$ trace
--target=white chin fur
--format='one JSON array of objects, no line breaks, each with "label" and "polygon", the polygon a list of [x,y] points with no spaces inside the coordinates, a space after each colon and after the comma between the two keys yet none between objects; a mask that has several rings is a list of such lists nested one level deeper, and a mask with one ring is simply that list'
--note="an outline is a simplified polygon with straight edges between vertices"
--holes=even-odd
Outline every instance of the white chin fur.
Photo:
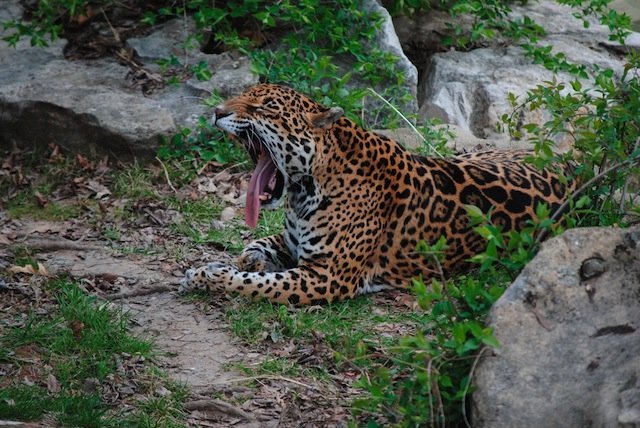
[{"label": "white chin fur", "polygon": [[283,203],[283,198],[278,198],[280,199],[271,199],[269,202],[261,204],[261,208],[270,209],[275,209],[280,207]]}]

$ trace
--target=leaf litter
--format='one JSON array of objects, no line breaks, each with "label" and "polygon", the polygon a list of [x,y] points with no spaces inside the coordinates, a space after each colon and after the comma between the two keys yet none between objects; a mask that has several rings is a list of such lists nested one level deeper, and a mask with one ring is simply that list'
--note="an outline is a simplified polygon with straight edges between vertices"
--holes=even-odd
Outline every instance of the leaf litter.
[{"label": "leaf litter", "polygon": [[[232,262],[231,257],[209,245],[195,243],[187,236],[175,232],[170,226],[183,220],[183,214],[164,203],[169,196],[198,201],[206,193],[227,205],[215,221],[220,228],[237,216],[243,205],[249,178],[249,172],[204,168],[191,184],[184,185],[175,192],[162,170],[150,171],[155,197],[132,198],[116,195],[112,176],[128,166],[114,168],[106,159],[93,161],[81,155],[71,159],[65,157],[57,146],[51,145],[44,164],[29,165],[24,152],[14,149],[0,161],[0,278],[0,337],[6,327],[26,322],[24,315],[30,310],[42,315],[49,313],[56,299],[40,285],[48,278],[64,275],[73,277],[85,291],[124,307],[132,315],[133,331],[151,337],[163,353],[156,361],[175,380],[186,384],[190,392],[186,405],[188,425],[214,427],[320,427],[345,426],[349,416],[347,402],[358,392],[351,386],[357,373],[336,368],[320,333],[310,346],[282,340],[271,334],[257,352],[230,337],[223,310],[234,302],[233,298],[216,295],[206,302],[179,297],[172,291],[188,267],[213,260]],[[163,391],[144,391],[145,364],[134,356],[120,354],[118,370],[104,381],[86,378],[83,390],[88,393],[98,392],[105,402],[127,409],[139,397]],[[15,380],[42,385],[53,395],[61,388],[58,379],[43,365],[38,348],[12,349],[13,354],[20,352],[21,365],[0,363],[0,387]],[[257,366],[269,356],[289,359],[301,368],[329,370],[331,380],[320,381],[303,374],[287,377],[276,375],[247,376],[232,367],[239,364],[246,367]],[[11,216],[10,209],[21,196],[38,187],[25,202],[40,210],[53,203],[81,207],[76,213],[68,218],[53,220]],[[84,325],[69,326],[79,336]]]}]

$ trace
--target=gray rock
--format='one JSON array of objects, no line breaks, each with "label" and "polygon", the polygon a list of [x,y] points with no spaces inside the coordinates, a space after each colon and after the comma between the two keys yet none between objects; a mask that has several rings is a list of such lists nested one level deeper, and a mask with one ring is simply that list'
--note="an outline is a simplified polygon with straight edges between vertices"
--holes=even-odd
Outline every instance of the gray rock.
[{"label": "gray rock", "polygon": [[430,105],[441,110],[440,118],[446,122],[457,125],[471,132],[479,138],[493,138],[504,135],[496,130],[496,126],[502,115],[511,113],[513,109],[508,101],[507,96],[510,92],[523,98],[527,90],[542,82],[553,78],[553,73],[541,67],[532,66],[530,60],[524,57],[520,48],[511,46],[500,49],[481,48],[468,52],[452,51],[433,55],[426,66],[424,76],[419,87],[419,99],[422,105]]},{"label": "gray rock", "polygon": [[185,45],[186,41],[190,34],[195,34],[196,29],[193,20],[189,18],[188,20],[180,19],[173,19],[158,25],[154,28],[152,33],[146,36],[127,38],[127,44],[136,51],[137,57],[147,64],[151,64],[162,59],[168,59],[174,56],[183,62],[188,63],[193,55],[199,53],[198,45],[193,43]]},{"label": "gray rock", "polygon": [[[513,109],[506,99],[509,92],[513,93],[522,101],[528,90],[554,77],[553,73],[525,58],[523,50],[514,46],[504,47],[498,44],[492,47],[476,49],[469,52],[450,51],[434,53],[417,65],[422,74],[418,92],[421,117],[438,117],[449,123],[458,125],[480,138],[495,138],[504,134],[495,127],[502,115],[511,113]],[[553,46],[555,52],[564,52],[568,60],[591,68],[595,65],[601,68],[609,68],[619,73],[623,71],[624,63],[620,56],[619,47],[608,40],[609,29],[592,21],[587,29],[582,22],[572,17],[572,9],[549,0],[542,1],[521,6],[513,6],[512,18],[528,16],[545,27],[548,36],[540,40],[540,44]],[[406,17],[396,22],[404,28],[399,33],[404,46],[427,46],[440,39],[446,18],[441,11],[421,16],[422,22],[408,21]],[[525,111],[521,122],[542,123],[549,119],[550,115]],[[560,73],[556,77],[561,82],[567,83],[576,77]],[[629,46],[634,46],[640,36],[633,33],[628,40]],[[564,149],[573,142],[564,136],[566,140],[557,140]],[[462,26],[468,26],[468,21],[460,20]]]},{"label": "gray rock", "polygon": [[10,20],[17,19],[21,17],[23,13],[23,9],[20,4],[19,0],[4,0],[3,3],[2,8],[0,8],[0,24]]},{"label": "gray rock", "polygon": [[[61,53],[65,40],[57,40],[45,49],[29,47],[28,40],[21,40],[15,49],[0,41],[0,146],[10,147],[13,143],[23,147],[45,146],[54,143],[72,151],[106,153],[121,157],[153,157],[161,138],[175,134],[181,126],[192,126],[200,115],[208,114],[200,99],[216,91],[222,96],[234,95],[251,85],[257,83],[257,78],[250,73],[248,59],[229,55],[204,55],[197,49],[182,54],[181,58],[190,58],[194,61],[205,61],[213,66],[214,76],[209,83],[191,79],[178,86],[167,85],[144,97],[140,87],[135,86],[130,78],[130,69],[108,58],[88,61],[66,61]],[[158,33],[133,41],[149,64],[148,70],[158,72],[154,62],[159,55],[172,54],[180,55],[180,45],[174,39],[178,26],[174,23],[167,23]]]},{"label": "gray rock", "polygon": [[[481,139],[476,137],[468,131],[456,125],[446,124],[433,126],[435,130],[444,129],[445,132],[450,132],[453,136],[447,144],[447,148],[451,149],[454,153],[463,153],[472,152],[484,149],[506,150],[521,149],[533,149],[533,145],[525,142],[516,142],[512,141],[507,138],[485,139]],[[374,131],[400,142],[406,147],[412,150],[422,147],[426,144],[422,136],[412,129],[408,128],[399,128],[395,129],[390,129],[376,130]]]},{"label": "gray rock", "polygon": [[[238,54],[207,55],[201,52],[198,43],[184,42],[196,31],[192,18],[169,21],[159,26],[148,36],[128,39],[127,43],[144,63],[144,69],[156,74],[161,71],[156,61],[174,56],[185,66],[205,62],[213,72],[213,78],[208,81],[200,81],[192,77],[179,86],[165,86],[144,97],[140,87],[135,86],[130,78],[130,69],[108,58],[89,61],[66,61],[61,52],[66,41],[58,40],[45,49],[29,47],[27,40],[21,40],[15,50],[0,41],[0,146],[10,147],[13,143],[23,147],[44,146],[54,143],[72,151],[107,153],[121,157],[149,157],[155,154],[160,138],[175,134],[181,126],[192,126],[200,115],[208,115],[200,100],[214,92],[223,97],[230,97],[258,82],[258,77],[252,74],[249,58]],[[401,109],[406,113],[417,112],[415,97],[417,84],[417,71],[403,54],[389,17],[385,10],[372,0],[367,7],[386,18],[378,41],[384,49],[391,52],[399,58],[398,66],[405,72],[405,85],[414,99]],[[18,0],[11,0],[10,8],[3,11],[1,16],[16,17],[22,15]]]},{"label": "gray rock", "polygon": [[139,156],[157,145],[159,136],[176,132],[176,121],[170,110],[163,106],[163,94],[157,94],[152,97],[144,97],[139,88],[132,88],[126,78],[128,69],[108,60],[81,61],[69,62],[62,58],[62,47],[65,41],[57,41],[46,49],[20,46],[14,50],[0,43],[0,126],[4,130],[0,135],[0,145],[8,145],[15,141],[20,146],[40,146],[54,143],[71,150],[109,152],[119,155],[130,154]]},{"label": "gray rock", "polygon": [[[405,75],[403,86],[411,96],[410,101],[403,105],[398,106],[404,115],[412,115],[418,112],[417,92],[418,78],[418,72],[416,66],[409,60],[405,54],[395,29],[393,20],[385,8],[380,5],[377,0],[365,0],[362,6],[364,10],[375,13],[382,17],[382,24],[377,36],[377,47],[382,50],[390,53],[398,58],[396,65]],[[378,101],[374,99],[374,104]]]},{"label": "gray rock", "polygon": [[493,307],[491,311],[489,325],[502,346],[480,360],[473,380],[477,388],[472,397],[474,427],[640,427],[640,226],[629,229],[605,228],[573,229],[545,243],[540,252]]},{"label": "gray rock", "polygon": [[251,66],[250,59],[245,56],[232,53],[225,53],[218,55],[206,55],[204,60],[213,73],[213,77],[207,81],[200,81],[192,76],[185,84],[189,90],[206,96],[215,93],[225,98],[237,95],[246,88],[259,83],[259,77],[251,72]]},{"label": "gray rock", "polygon": [[174,19],[162,24],[155,28],[153,33],[145,37],[132,38],[127,40],[128,45],[134,48],[138,57],[155,70],[159,68],[151,66],[159,61],[174,56],[184,65],[188,66],[204,62],[213,73],[213,77],[207,81],[201,81],[194,77],[188,79],[185,83],[186,89],[195,96],[206,97],[214,93],[224,97],[236,96],[246,88],[258,83],[259,78],[251,72],[251,65],[248,57],[236,53],[208,54],[200,52],[200,46],[192,37],[198,31],[192,18],[181,19]]}]

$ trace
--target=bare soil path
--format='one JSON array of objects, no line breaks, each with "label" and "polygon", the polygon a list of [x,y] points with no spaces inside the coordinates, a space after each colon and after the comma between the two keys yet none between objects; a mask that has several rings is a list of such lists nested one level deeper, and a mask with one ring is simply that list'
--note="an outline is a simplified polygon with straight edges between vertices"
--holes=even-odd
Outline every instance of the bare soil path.
[{"label": "bare soil path", "polygon": [[[32,220],[28,218],[13,219],[0,210],[0,269],[8,269],[16,260],[16,256],[26,252],[41,263],[44,271],[36,273],[54,276],[68,275],[77,280],[86,291],[122,308],[132,316],[133,332],[153,339],[160,353],[156,362],[171,378],[188,386],[190,396],[186,406],[189,427],[313,427],[346,426],[348,412],[335,400],[342,394],[339,390],[328,391],[327,385],[315,385],[311,379],[294,380],[278,376],[250,377],[238,370],[237,366],[256,366],[269,357],[269,350],[250,349],[232,337],[225,319],[223,306],[230,303],[223,295],[205,302],[178,295],[176,290],[185,267],[209,259],[232,261],[230,254],[198,246],[188,250],[187,258],[179,263],[169,251],[180,242],[170,242],[169,235],[154,231],[165,247],[156,246],[153,254],[128,252],[98,237],[86,217],[60,221]],[[137,228],[121,230],[126,240],[134,247],[143,245],[136,239],[150,232]],[[9,289],[28,285],[30,279],[28,275],[21,278],[22,285],[7,283],[11,278],[0,278]]]}]

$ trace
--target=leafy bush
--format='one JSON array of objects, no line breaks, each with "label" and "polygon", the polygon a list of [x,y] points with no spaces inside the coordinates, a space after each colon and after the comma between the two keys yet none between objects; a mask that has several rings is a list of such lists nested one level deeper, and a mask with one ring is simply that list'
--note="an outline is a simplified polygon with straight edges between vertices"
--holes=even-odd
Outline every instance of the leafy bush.
[{"label": "leafy bush", "polygon": [[[390,363],[379,362],[376,371],[359,379],[358,385],[368,391],[368,396],[353,403],[357,414],[369,415],[372,419],[368,422],[369,427],[382,426],[456,426],[466,418],[465,399],[472,390],[470,380],[470,368],[482,345],[499,346],[491,329],[483,326],[485,316],[491,306],[502,294],[507,284],[504,274],[496,276],[460,277],[453,281],[434,280],[428,285],[420,279],[414,279],[411,284],[419,306],[425,312],[426,318],[421,331],[400,339],[397,345],[386,349],[383,355]],[[431,247],[422,242],[417,249],[428,257],[436,257],[443,254],[445,240],[442,239]]]},{"label": "leafy bush", "polygon": [[[397,345],[378,352],[378,369],[359,380],[361,385],[370,395],[354,404],[356,409],[368,418],[368,426],[469,426],[465,400],[471,391],[470,384],[474,364],[483,346],[498,346],[490,330],[484,327],[484,320],[490,308],[510,282],[536,253],[543,238],[561,233],[566,227],[604,225],[623,225],[635,219],[640,212],[632,195],[638,191],[638,162],[640,158],[640,55],[625,48],[624,39],[628,32],[628,18],[606,8],[606,1],[560,1],[576,8],[575,17],[588,24],[587,16],[594,15],[612,30],[611,39],[620,42],[627,53],[627,63],[621,73],[572,63],[560,52],[553,52],[549,46],[538,46],[537,37],[544,34],[544,29],[527,17],[519,23],[506,19],[509,2],[491,2],[494,7],[484,8],[488,2],[460,0],[452,5],[451,10],[475,14],[478,18],[473,28],[495,29],[523,47],[525,56],[553,71],[572,74],[575,78],[568,85],[555,80],[538,84],[522,101],[510,96],[515,111],[501,119],[514,138],[525,139],[534,144],[536,155],[528,160],[538,166],[552,168],[559,162],[573,161],[575,165],[574,177],[581,186],[560,210],[552,212],[544,204],[537,207],[537,220],[518,232],[505,233],[490,221],[490,216],[468,206],[468,214],[477,231],[487,240],[487,250],[471,259],[480,265],[475,275],[447,280],[434,280],[428,288],[420,279],[412,282],[419,306],[430,311],[422,332],[399,339]],[[472,29],[470,38],[459,28],[452,28],[460,46],[494,35],[492,31],[479,32]],[[544,124],[520,124],[524,110],[539,111],[538,117],[550,117]],[[567,153],[554,153],[555,141],[569,137],[574,147]],[[421,244],[429,258],[442,253],[441,242],[431,247]],[[423,1],[394,1],[404,7],[423,8],[431,4]]]},{"label": "leafy bush", "polygon": [[[637,203],[629,191],[629,185],[637,187],[638,160],[640,156],[640,58],[637,53],[631,53],[626,57],[627,62],[620,76],[616,76],[613,71],[596,69],[592,79],[584,84],[577,78],[570,83],[571,91],[565,84],[555,81],[538,84],[519,105],[513,97],[514,114],[503,116],[502,120],[515,138],[525,138],[534,144],[537,156],[533,161],[542,166],[555,162],[571,159],[576,163],[575,174],[582,184],[581,193],[574,196],[572,205],[574,217],[568,219],[570,225],[583,226],[625,224],[629,221],[628,215]],[[519,127],[515,118],[521,109],[552,112],[552,117],[543,125],[527,124]],[[573,142],[573,148],[566,154],[555,154],[552,149],[556,138],[568,138]],[[561,213],[554,214],[556,220]]]}]

